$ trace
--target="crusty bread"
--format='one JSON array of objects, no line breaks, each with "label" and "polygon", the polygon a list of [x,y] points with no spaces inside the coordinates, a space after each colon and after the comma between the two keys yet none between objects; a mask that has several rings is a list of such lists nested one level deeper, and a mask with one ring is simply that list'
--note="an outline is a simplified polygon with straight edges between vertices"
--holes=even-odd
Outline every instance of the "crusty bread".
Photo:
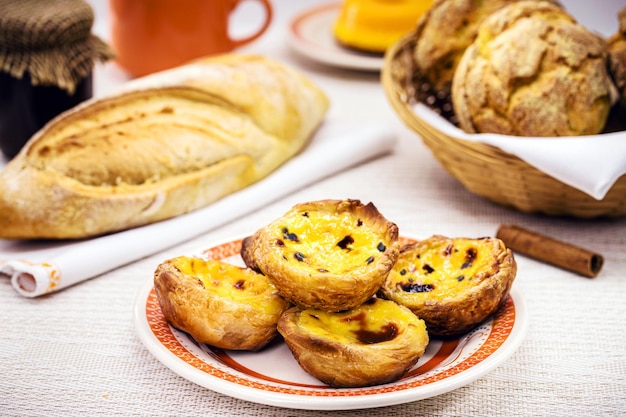
[{"label": "crusty bread", "polygon": [[609,69],[620,95],[621,104],[626,107],[626,6],[618,12],[619,30],[615,34],[608,39],[609,61]]},{"label": "crusty bread", "polygon": [[594,135],[602,131],[610,111],[612,83],[606,68],[607,45],[604,39],[582,26],[562,8],[545,1],[519,1],[498,10],[485,19],[479,27],[477,38],[466,50],[455,72],[452,85],[452,101],[461,129],[471,133],[495,133],[531,137]]},{"label": "crusty bread", "polygon": [[0,175],[0,238],[43,239],[83,238],[140,226],[176,216],[207,205],[266,176],[303,148],[324,117],[329,105],[328,97],[311,81],[295,70],[261,56],[228,54],[199,60],[187,65],[132,81],[115,94],[85,102],[54,119],[36,134]]},{"label": "crusty bread", "polygon": [[450,94],[452,81],[456,68],[466,48],[475,40],[479,26],[483,20],[496,11],[519,0],[490,0],[486,1],[466,0],[437,0],[424,16],[419,21],[415,31],[416,41],[414,52],[414,62],[417,68],[429,82],[434,90],[443,94]]}]

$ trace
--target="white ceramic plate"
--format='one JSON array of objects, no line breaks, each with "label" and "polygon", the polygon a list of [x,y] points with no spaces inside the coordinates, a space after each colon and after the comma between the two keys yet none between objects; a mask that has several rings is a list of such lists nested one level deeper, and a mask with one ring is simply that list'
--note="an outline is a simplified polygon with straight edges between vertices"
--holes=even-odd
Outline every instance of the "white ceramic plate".
[{"label": "white ceramic plate", "polygon": [[[495,317],[463,337],[446,341],[432,340],[425,353],[411,371],[397,382],[364,388],[336,389],[328,387],[301,369],[284,343],[277,341],[259,352],[242,352],[226,351],[197,343],[187,334],[171,327],[165,320],[150,280],[139,292],[134,309],[135,324],[139,337],[150,352],[166,366],[179,375],[201,386],[229,396],[257,403],[293,409],[336,410],[372,408],[416,401],[445,393],[467,384],[488,373],[508,358],[519,346],[526,334],[528,318],[524,300],[514,288],[502,310]],[[240,256],[241,238],[219,243],[194,255],[201,255],[207,258],[243,265]],[[402,238],[407,242],[413,239]]]},{"label": "white ceramic plate", "polygon": [[340,10],[340,4],[329,4],[311,9],[293,18],[289,25],[290,34],[287,38],[289,45],[296,51],[312,60],[325,64],[338,67],[367,71],[379,71],[383,65],[383,55],[363,53],[343,47],[336,42],[333,35],[332,28],[335,20]]}]

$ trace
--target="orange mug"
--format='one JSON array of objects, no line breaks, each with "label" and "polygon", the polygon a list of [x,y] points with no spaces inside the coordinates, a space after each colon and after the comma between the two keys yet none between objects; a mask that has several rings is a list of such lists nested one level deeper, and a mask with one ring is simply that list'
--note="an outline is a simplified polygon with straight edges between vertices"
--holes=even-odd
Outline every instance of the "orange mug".
[{"label": "orange mug", "polygon": [[229,52],[256,39],[266,31],[272,20],[273,12],[269,0],[257,0],[265,9],[265,19],[255,33],[238,39],[232,39],[229,34],[229,18],[242,2],[251,0],[109,0],[111,31],[111,43],[117,54],[116,62],[133,76],[140,76],[177,66],[196,58],[207,55]]}]

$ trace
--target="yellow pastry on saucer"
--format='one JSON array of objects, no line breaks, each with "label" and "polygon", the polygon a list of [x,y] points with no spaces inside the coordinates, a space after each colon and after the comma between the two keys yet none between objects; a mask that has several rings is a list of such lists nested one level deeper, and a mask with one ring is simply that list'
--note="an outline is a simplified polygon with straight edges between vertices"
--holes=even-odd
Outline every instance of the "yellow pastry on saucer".
[{"label": "yellow pastry on saucer", "polygon": [[339,15],[334,24],[333,31],[336,40],[342,45],[368,52],[381,53],[414,28],[420,18],[432,4],[434,0],[345,0],[343,4]]}]

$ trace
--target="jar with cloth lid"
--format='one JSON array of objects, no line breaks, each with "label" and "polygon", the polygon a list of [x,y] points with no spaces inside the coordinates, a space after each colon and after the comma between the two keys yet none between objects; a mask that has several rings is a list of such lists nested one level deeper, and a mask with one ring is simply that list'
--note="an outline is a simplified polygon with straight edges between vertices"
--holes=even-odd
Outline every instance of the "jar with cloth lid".
[{"label": "jar with cloth lid", "polygon": [[0,149],[7,158],[13,158],[33,134],[46,124],[52,118],[91,97],[93,93],[92,78],[95,62],[109,60],[115,55],[111,47],[90,32],[95,18],[91,6],[83,0],[0,0]]}]

